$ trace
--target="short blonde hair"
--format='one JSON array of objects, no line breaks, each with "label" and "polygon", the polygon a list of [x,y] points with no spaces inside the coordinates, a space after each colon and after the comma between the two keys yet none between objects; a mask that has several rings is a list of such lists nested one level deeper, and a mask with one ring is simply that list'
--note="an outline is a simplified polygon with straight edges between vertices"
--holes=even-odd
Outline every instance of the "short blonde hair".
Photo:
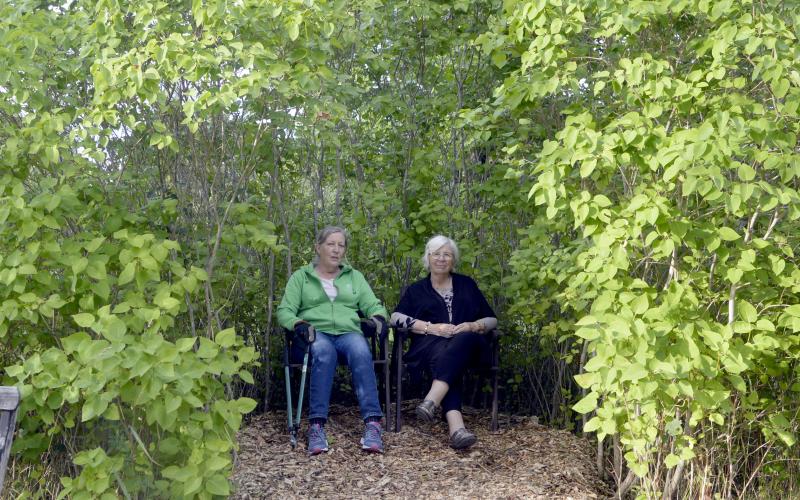
[{"label": "short blonde hair", "polygon": [[426,271],[430,271],[429,255],[444,246],[449,245],[453,252],[453,268],[458,264],[460,255],[458,247],[454,240],[442,235],[436,235],[427,241],[422,259],[423,266]]},{"label": "short blonde hair", "polygon": [[324,244],[325,242],[331,234],[341,233],[345,240],[345,248],[347,248],[349,241],[349,236],[347,232],[344,228],[337,226],[326,226],[317,233],[315,241],[315,254],[312,260],[312,265],[317,265],[319,262],[319,255],[316,251],[316,246]]}]

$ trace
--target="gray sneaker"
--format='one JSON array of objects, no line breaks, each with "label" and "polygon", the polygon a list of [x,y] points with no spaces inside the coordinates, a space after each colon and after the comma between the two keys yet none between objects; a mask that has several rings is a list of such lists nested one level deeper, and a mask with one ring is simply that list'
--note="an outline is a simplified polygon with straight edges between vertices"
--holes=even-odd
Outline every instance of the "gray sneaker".
[{"label": "gray sneaker", "polygon": [[384,449],[382,439],[382,427],[380,422],[367,422],[365,425],[365,429],[364,434],[361,440],[362,450],[373,453],[384,453]]},{"label": "gray sneaker", "polygon": [[453,433],[450,437],[450,444],[451,448],[458,450],[463,450],[473,445],[477,440],[476,435],[472,433],[465,428],[460,428]]},{"label": "gray sneaker", "polygon": [[308,446],[307,450],[309,456],[317,455],[323,452],[327,452],[329,449],[327,438],[323,426],[315,423],[309,426],[308,433]]}]

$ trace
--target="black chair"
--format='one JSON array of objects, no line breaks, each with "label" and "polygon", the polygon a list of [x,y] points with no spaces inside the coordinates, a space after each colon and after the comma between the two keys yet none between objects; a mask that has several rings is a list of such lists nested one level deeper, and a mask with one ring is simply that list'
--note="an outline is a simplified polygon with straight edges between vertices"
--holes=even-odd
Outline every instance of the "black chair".
[{"label": "black chair", "polygon": [[[290,435],[290,441],[292,449],[296,447],[302,410],[308,368],[313,361],[309,355],[310,345],[297,337],[293,330],[284,330],[284,368],[286,387],[287,409],[287,418]],[[361,318],[361,329],[369,344],[376,373],[379,377],[379,394],[383,391],[383,403],[386,422],[386,428],[390,428],[391,401],[390,394],[390,371],[388,353],[388,336],[379,339],[374,321],[370,318]],[[293,417],[291,382],[291,369],[301,369],[301,378],[296,412]],[[292,348],[296,342],[300,342],[299,346],[305,352],[302,360],[293,359]]]},{"label": "black chair", "polygon": [[[403,359],[406,341],[410,340],[412,333],[410,328],[394,327],[394,342],[392,355],[394,366],[396,388],[395,413],[395,432],[400,432],[402,425],[401,404],[403,400],[402,382],[408,367]],[[499,340],[502,332],[496,328],[484,334],[489,337],[489,343],[491,351],[491,362],[486,371],[490,379],[492,391],[491,416],[490,430],[494,431],[498,430],[498,392],[499,360]]]}]

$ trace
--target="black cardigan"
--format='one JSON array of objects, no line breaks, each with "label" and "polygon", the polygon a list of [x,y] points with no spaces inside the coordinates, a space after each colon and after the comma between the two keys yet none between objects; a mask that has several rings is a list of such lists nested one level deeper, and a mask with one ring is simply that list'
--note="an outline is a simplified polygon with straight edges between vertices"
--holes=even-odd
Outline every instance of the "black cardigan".
[{"label": "black cardigan", "polygon": [[430,275],[414,283],[408,287],[395,311],[419,320],[435,323],[451,323],[455,325],[487,317],[495,317],[494,313],[473,279],[461,274],[451,273],[453,289],[453,300],[452,307],[453,321],[449,319],[446,305],[443,298],[432,286]]},{"label": "black cardigan", "polygon": [[[406,315],[418,320],[434,323],[451,323],[455,325],[488,317],[495,317],[495,314],[473,279],[465,275],[455,273],[451,273],[453,287],[452,322],[450,321],[445,301],[432,285],[430,275],[410,285],[403,295],[395,311]],[[414,334],[412,338],[412,343],[407,355],[407,361],[411,362],[421,350],[425,349],[428,344],[442,337]]]}]

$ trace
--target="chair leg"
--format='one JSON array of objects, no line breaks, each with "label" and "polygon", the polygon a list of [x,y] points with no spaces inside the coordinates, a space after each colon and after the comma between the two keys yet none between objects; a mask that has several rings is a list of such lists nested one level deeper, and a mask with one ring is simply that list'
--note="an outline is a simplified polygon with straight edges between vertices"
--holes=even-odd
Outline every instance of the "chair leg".
[{"label": "chair leg", "polygon": [[401,413],[402,393],[403,363],[403,351],[402,340],[395,339],[395,342],[397,351],[395,356],[396,370],[396,391],[395,414],[395,432],[400,432],[402,427],[402,417]]},{"label": "chair leg", "polygon": [[388,355],[388,339],[384,339],[382,343],[381,350],[383,357],[383,374],[384,396],[384,401],[386,420],[386,429],[391,428],[391,407],[390,384],[390,371]]},{"label": "chair leg", "polygon": [[496,336],[493,340],[492,351],[492,403],[491,426],[491,431],[497,431],[499,427],[498,420],[498,393],[499,363],[500,359],[499,352],[499,340]]},{"label": "chair leg", "polygon": [[492,404],[491,423],[490,427],[491,431],[497,431],[499,427],[498,420],[498,370],[493,368],[492,383]]}]

